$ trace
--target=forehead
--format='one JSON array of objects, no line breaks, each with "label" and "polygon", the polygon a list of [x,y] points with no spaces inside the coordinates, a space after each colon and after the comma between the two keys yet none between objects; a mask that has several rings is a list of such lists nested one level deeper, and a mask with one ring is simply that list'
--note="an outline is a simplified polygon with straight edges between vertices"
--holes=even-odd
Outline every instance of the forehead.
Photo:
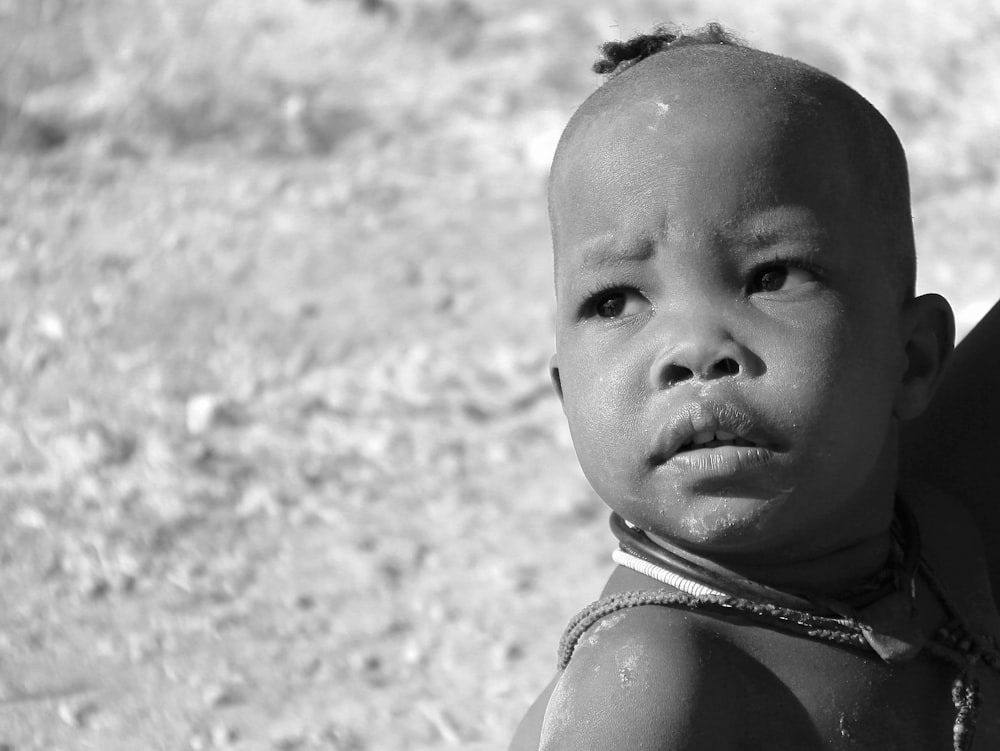
[{"label": "forehead", "polygon": [[679,50],[650,58],[603,87],[582,106],[569,125],[557,151],[550,182],[550,212],[558,262],[565,246],[594,238],[602,232],[619,234],[645,212],[667,208],[672,215],[684,216],[687,208],[722,225],[749,203],[767,208],[766,215],[787,218],[789,214],[771,210],[780,206],[804,208],[829,222],[857,209],[865,192],[856,164],[855,144],[864,139],[865,126],[850,97],[861,98],[837,80],[794,61],[748,50],[709,47],[705,49]]}]

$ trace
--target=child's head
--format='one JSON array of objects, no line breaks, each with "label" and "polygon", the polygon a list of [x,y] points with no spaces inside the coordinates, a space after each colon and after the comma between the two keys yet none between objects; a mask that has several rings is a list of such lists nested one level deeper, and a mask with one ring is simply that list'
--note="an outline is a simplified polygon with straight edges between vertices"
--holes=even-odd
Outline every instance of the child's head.
[{"label": "child's head", "polygon": [[631,522],[679,542],[735,561],[780,556],[795,561],[855,544],[887,530],[896,480],[896,419],[912,416],[924,408],[951,344],[951,312],[941,297],[913,297],[914,258],[905,158],[892,129],[871,105],[845,84],[802,63],[730,44],[681,44],[643,59],[612,78],[580,107],[560,141],[550,178],[550,209],[556,266],[557,348],[552,370],[584,472],[602,498]]}]

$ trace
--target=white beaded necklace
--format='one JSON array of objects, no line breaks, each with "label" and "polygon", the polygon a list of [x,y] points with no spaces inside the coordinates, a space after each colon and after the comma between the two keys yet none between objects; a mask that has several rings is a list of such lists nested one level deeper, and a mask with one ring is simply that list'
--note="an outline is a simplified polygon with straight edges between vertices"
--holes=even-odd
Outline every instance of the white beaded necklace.
[{"label": "white beaded necklace", "polygon": [[726,597],[730,594],[712,588],[682,576],[681,575],[618,548],[612,552],[612,559],[618,564],[657,580],[682,592],[695,596],[719,596]]}]

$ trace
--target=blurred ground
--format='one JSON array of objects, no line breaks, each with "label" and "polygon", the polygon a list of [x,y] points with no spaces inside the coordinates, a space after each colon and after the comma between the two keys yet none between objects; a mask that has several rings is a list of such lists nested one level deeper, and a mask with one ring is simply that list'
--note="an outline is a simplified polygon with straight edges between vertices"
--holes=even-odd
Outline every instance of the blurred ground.
[{"label": "blurred ground", "polygon": [[[0,2],[0,281],[0,749],[380,749],[503,748],[520,714],[553,671],[556,640],[566,619],[597,593],[610,564],[604,511],[579,474],[546,376],[553,312],[543,185],[551,149],[572,109],[599,82],[587,70],[598,42],[639,32],[666,18],[660,4],[641,0],[490,4],[482,0],[382,0],[107,2],[7,0]],[[966,331],[1000,291],[1000,260],[992,240],[1000,234],[1000,10],[972,0],[933,7],[917,0],[886,3],[690,2],[675,3],[671,20],[691,25],[718,18],[756,45],[811,61],[854,84],[895,123],[910,155],[921,265],[919,286],[949,295]]]}]

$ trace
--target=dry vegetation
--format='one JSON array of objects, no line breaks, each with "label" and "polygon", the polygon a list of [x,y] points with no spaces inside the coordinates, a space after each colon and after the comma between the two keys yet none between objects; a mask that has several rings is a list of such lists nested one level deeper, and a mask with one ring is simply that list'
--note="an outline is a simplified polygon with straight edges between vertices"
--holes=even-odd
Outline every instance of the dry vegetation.
[{"label": "dry vegetation", "polygon": [[889,115],[911,154],[922,286],[949,294],[965,330],[997,295],[1000,267],[993,241],[1000,233],[1000,9],[971,0],[930,9],[930,2],[678,2],[489,3],[484,0],[220,0],[150,1],[7,0],[0,2],[0,281],[0,749],[373,749],[502,748],[522,710],[553,670],[555,643],[565,619],[597,591],[609,565],[604,513],[577,471],[546,375],[552,309],[543,188],[549,155],[563,121],[597,81],[586,71],[597,43],[671,19],[691,25],[718,18],[756,45],[806,59],[849,80]]}]

